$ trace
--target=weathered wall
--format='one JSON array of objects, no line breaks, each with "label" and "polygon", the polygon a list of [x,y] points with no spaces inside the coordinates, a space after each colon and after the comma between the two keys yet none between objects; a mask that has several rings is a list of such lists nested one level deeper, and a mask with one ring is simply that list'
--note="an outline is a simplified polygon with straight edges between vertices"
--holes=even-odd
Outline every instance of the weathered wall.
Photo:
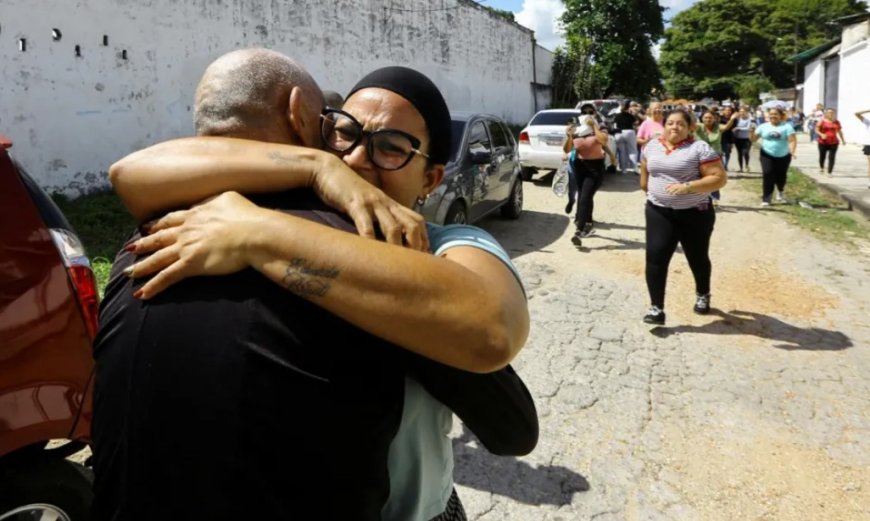
[{"label": "weathered wall", "polygon": [[552,76],[553,54],[552,52],[536,44],[534,50],[535,78],[535,84],[534,88],[535,94],[535,111],[541,110],[549,108],[552,101]]},{"label": "weathered wall", "polygon": [[854,115],[857,111],[870,109],[870,98],[867,94],[867,89],[870,84],[870,39],[865,39],[850,46],[841,48],[840,54],[841,58],[838,103],[838,119],[842,122],[844,135],[847,143],[860,143],[863,138],[864,128]]},{"label": "weathered wall", "polygon": [[[44,186],[76,195],[98,187],[109,164],[124,154],[152,143],[191,132],[191,105],[194,86],[207,64],[222,53],[241,47],[264,46],[284,52],[307,66],[323,88],[345,92],[365,73],[382,65],[399,64],[415,67],[432,77],[443,91],[451,109],[494,113],[513,123],[526,123],[534,108],[532,31],[500,19],[470,0],[322,0],[80,0],[59,9],[57,0],[4,0],[0,15],[0,130],[14,139],[16,156]],[[52,37],[54,27],[62,33],[56,42]],[[19,50],[19,40],[26,39],[26,50]]]},{"label": "weathered wall", "polygon": [[807,63],[804,67],[804,78],[802,100],[803,103],[802,108],[804,114],[809,115],[814,111],[817,103],[823,103],[823,95],[824,71],[823,60],[817,59]]}]

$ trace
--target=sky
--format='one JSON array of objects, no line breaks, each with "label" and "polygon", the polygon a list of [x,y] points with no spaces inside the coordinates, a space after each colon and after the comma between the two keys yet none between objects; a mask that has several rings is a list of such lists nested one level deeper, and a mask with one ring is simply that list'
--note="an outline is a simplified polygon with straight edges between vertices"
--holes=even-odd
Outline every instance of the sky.
[{"label": "sky", "polygon": [[[557,31],[556,23],[558,18],[564,10],[563,0],[476,0],[483,5],[514,12],[517,22],[535,31],[537,41],[542,46],[552,51],[563,41]],[[660,0],[661,4],[669,9],[664,14],[666,20],[695,3],[696,0]]]}]

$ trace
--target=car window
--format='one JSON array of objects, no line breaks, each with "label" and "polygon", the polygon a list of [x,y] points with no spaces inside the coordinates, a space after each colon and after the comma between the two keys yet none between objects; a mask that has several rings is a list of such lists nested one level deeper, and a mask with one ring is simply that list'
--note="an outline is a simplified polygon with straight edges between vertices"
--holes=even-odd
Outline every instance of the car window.
[{"label": "car window", "polygon": [[487,122],[492,140],[492,144],[494,149],[505,147],[508,145],[508,141],[502,129],[500,124],[496,121],[491,120]]},{"label": "car window", "polygon": [[451,144],[450,161],[452,162],[458,159],[463,136],[465,131],[466,122],[461,120],[451,120]]},{"label": "car window", "polygon": [[528,126],[539,125],[548,125],[565,126],[569,120],[577,117],[581,113],[578,111],[559,111],[555,112],[543,112],[536,114],[530,122]]},{"label": "car window", "polygon": [[483,122],[481,121],[476,121],[471,128],[468,148],[470,153],[491,152],[489,137]]}]

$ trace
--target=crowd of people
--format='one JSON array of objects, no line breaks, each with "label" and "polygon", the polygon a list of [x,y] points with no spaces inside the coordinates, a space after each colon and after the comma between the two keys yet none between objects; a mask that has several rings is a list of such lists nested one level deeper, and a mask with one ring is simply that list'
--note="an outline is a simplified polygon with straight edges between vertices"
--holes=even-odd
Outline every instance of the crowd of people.
[{"label": "crowd of people", "polygon": [[[652,306],[643,318],[645,322],[660,325],[665,322],[664,301],[668,266],[677,244],[681,245],[695,279],[696,293],[695,313],[704,314],[711,308],[709,243],[715,221],[715,208],[721,199],[720,188],[725,185],[732,153],[736,150],[738,173],[752,172],[750,160],[753,142],[757,144],[762,179],[761,208],[788,202],[785,194],[789,168],[797,153],[797,134],[806,125],[818,146],[820,171],[832,175],[839,145],[846,143],[835,110],[819,105],[807,120],[794,107],[788,110],[775,104],[766,109],[728,103],[721,108],[665,104],[652,101],[645,110],[639,103],[627,99],[611,115],[612,123],[607,131],[615,133],[617,159],[614,163],[620,173],[639,173],[641,189],[646,193],[646,279]],[[608,142],[601,116],[590,117],[595,108],[583,106],[584,116],[567,122],[563,159],[568,163],[569,183],[567,213],[571,213],[576,198],[578,204],[572,241],[578,247],[595,231],[592,216],[595,192],[601,187],[604,170],[603,161]],[[868,177],[870,173],[870,119],[870,110],[855,113],[866,129],[866,145],[863,150],[868,159]]]}]

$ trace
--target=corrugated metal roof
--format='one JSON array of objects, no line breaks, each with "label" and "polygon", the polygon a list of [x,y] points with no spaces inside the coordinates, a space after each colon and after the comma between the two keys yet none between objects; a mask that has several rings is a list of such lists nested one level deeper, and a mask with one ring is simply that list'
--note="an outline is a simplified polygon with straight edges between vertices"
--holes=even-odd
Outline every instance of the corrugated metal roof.
[{"label": "corrugated metal roof", "polygon": [[840,38],[830,41],[818,46],[801,52],[784,60],[789,63],[798,62],[802,62],[809,61],[836,46],[840,43]]}]

